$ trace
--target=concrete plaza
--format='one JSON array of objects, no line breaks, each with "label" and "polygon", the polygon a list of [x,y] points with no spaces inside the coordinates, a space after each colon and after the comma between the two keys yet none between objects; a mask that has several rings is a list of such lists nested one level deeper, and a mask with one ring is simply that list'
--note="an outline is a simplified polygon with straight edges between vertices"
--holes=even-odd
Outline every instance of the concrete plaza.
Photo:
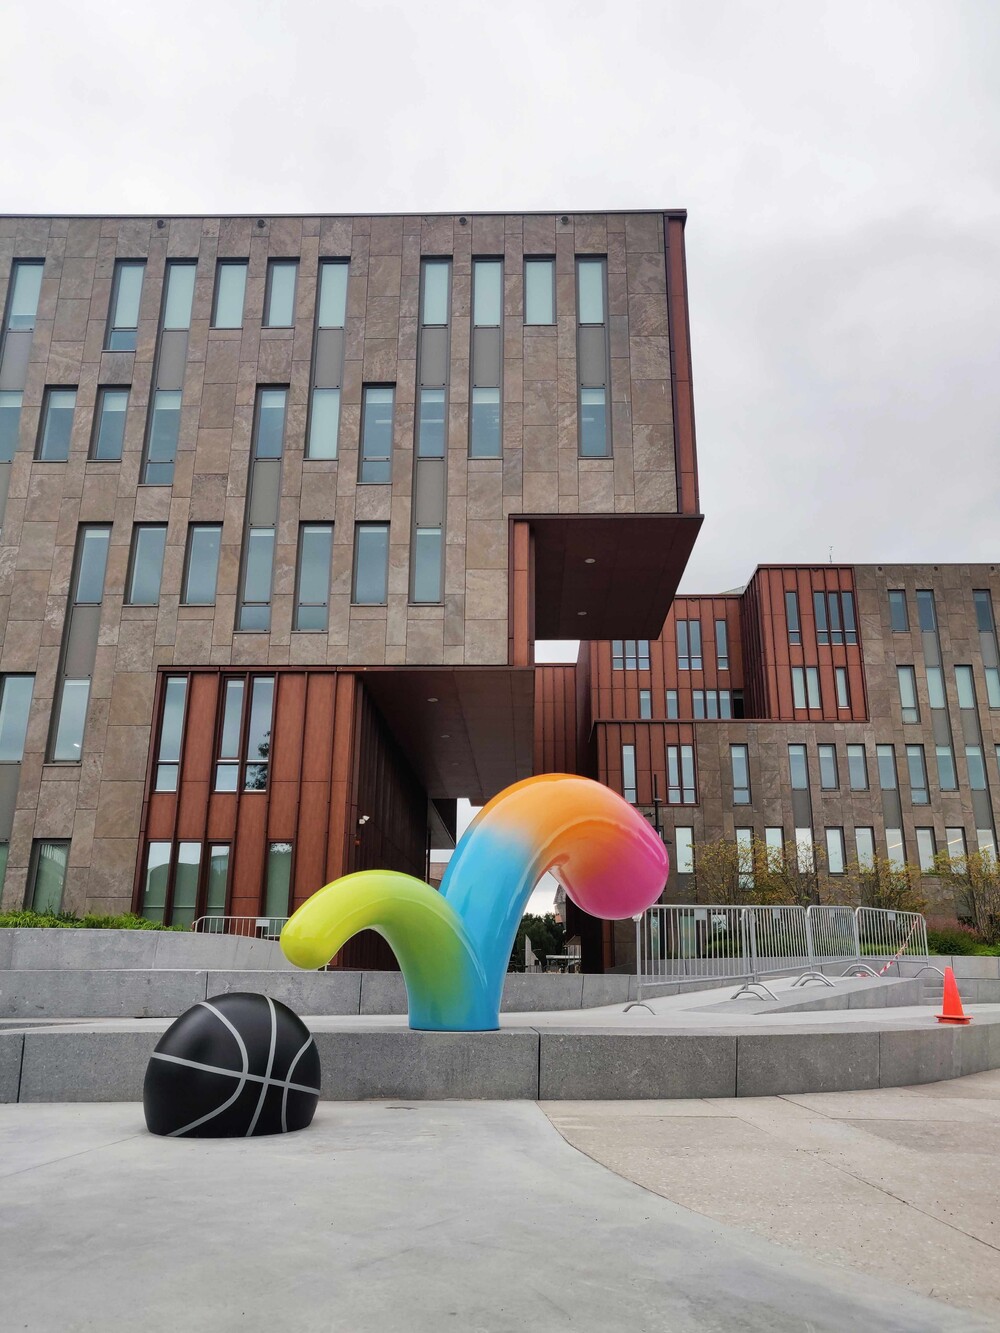
[{"label": "concrete plaza", "polygon": [[321,1103],[312,1129],[298,1135],[248,1141],[171,1141],[148,1136],[136,1103],[0,1106],[4,1327],[36,1333],[60,1330],[341,1330],[345,1333],[538,1330],[732,1331],[873,1328],[911,1333],[994,1329],[1000,1316],[1000,1272],[996,1244],[1000,1073],[919,1088],[763,1099],[538,1106],[530,1102]]}]

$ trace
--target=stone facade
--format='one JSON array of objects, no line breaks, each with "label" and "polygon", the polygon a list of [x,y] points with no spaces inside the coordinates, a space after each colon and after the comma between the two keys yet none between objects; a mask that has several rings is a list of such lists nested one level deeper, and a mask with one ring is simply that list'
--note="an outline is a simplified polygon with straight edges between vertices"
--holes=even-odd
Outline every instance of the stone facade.
[{"label": "stone facade", "polygon": [[[614,669],[611,643],[594,644],[585,649],[591,671],[597,776],[623,792],[622,745],[636,749],[637,802],[652,816],[653,778],[657,780],[663,828],[674,855],[678,828],[690,830],[695,845],[751,828],[759,839],[767,829],[781,829],[787,846],[797,825],[790,780],[788,745],[807,747],[812,836],[822,848],[828,830],[842,830],[848,863],[857,859],[856,829],[873,829],[876,855],[887,856],[886,815],[875,747],[893,746],[905,860],[919,865],[918,830],[932,830],[935,850],[946,850],[946,829],[962,829],[967,847],[995,845],[1000,817],[1000,699],[986,674],[997,667],[995,652],[977,620],[973,592],[988,592],[995,617],[1000,613],[1000,565],[924,565],[760,568],[742,595],[677,599],[658,640],[649,644],[649,669]],[[811,592],[836,587],[854,592],[858,645],[817,642],[811,606]],[[692,745],[697,783],[695,804],[669,805],[665,745]],[[928,688],[928,667],[934,667],[934,634],[921,629],[917,592],[932,593],[946,706],[934,710]],[[701,614],[703,662],[700,670],[678,670],[676,620]],[[819,708],[794,708],[791,668],[798,664],[817,666],[821,688]],[[696,717],[691,690],[728,690],[730,711],[745,714],[714,720]],[[748,747],[751,803],[735,805],[730,750],[734,744]],[[914,668],[919,720],[904,722],[897,666]],[[928,801],[914,800],[906,747],[923,747]],[[801,644],[790,647],[782,594],[797,587],[801,609]],[[864,746],[869,788],[851,790],[846,746]],[[718,670],[712,625],[714,617],[729,619],[730,670]],[[846,672],[857,655],[862,675],[852,675],[848,706],[837,708],[833,669],[840,664]],[[935,751],[949,734],[958,787],[943,786]],[[836,746],[837,787],[824,789],[819,766],[819,745]],[[666,898],[681,902],[696,901],[695,881],[674,869]],[[972,667],[976,709],[960,708],[955,668]],[[890,615],[889,590],[905,593],[909,629],[894,631]],[[967,746],[975,747],[979,733],[986,787],[973,791]],[[947,914],[952,906],[929,875],[922,884],[934,907]],[[641,721],[639,690],[649,690],[652,717]],[[677,714],[668,720],[665,690],[677,692]],[[753,696],[775,703],[755,713]],[[747,687],[755,675],[761,683],[754,691]]]},{"label": "stone facade", "polygon": [[[274,667],[310,665],[471,667],[508,664],[510,516],[673,512],[677,509],[663,213],[507,216],[0,218],[0,309],[4,308],[13,259],[45,260],[0,545],[0,673],[33,673],[34,690],[10,835],[3,906],[24,902],[33,842],[72,839],[62,904],[68,909],[122,910],[132,902],[158,672],[169,667]],[[447,255],[453,263],[443,597],[434,605],[415,605],[408,599],[420,260]],[[269,633],[234,633],[255,396],[261,384],[289,387]],[[83,522],[112,525],[81,763],[45,762],[77,533]],[[197,260],[173,485],[140,485],[167,260]],[[469,458],[470,306],[473,256],[503,257],[503,451],[499,459]],[[350,259],[338,460],[304,458],[319,259]],[[578,447],[575,259],[606,256],[612,457],[582,458]],[[300,633],[291,629],[299,524],[335,522],[327,633]],[[391,485],[357,484],[362,385],[371,381],[396,385]],[[364,521],[390,523],[388,594],[385,605],[351,605],[354,524]],[[191,523],[222,524],[217,593],[212,606],[180,605],[185,546]],[[116,260],[146,260],[135,353],[104,350]],[[124,605],[130,546],[136,523],[166,524],[166,545],[158,605]],[[77,388],[68,462],[42,462],[34,457],[45,390],[55,385]],[[130,387],[121,462],[97,462],[88,458],[99,387]],[[556,268],[556,323],[528,328],[523,323],[523,256],[553,256]],[[248,260],[243,328],[210,327],[218,259]],[[294,258],[299,262],[293,328],[261,327],[269,261]]]}]

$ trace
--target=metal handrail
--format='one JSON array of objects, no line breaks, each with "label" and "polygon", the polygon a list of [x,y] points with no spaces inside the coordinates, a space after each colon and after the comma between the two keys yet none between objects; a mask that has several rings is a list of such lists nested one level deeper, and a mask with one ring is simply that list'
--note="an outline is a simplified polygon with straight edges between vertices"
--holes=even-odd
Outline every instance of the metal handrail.
[{"label": "metal handrail", "polygon": [[234,935],[242,937],[272,940],[276,941],[289,918],[285,916],[272,916],[262,914],[236,916],[218,915],[204,915],[198,918],[192,923],[191,930],[197,933]]},{"label": "metal handrail", "polygon": [[643,989],[658,982],[693,979],[743,982],[733,998],[762,991],[773,997],[761,977],[800,972],[796,985],[812,981],[832,985],[820,970],[825,964],[851,963],[850,971],[875,974],[863,959],[888,960],[886,968],[904,957],[926,960],[929,956],[925,920],[921,913],[840,906],[657,904],[635,918],[637,999],[631,1004],[642,1004]]}]

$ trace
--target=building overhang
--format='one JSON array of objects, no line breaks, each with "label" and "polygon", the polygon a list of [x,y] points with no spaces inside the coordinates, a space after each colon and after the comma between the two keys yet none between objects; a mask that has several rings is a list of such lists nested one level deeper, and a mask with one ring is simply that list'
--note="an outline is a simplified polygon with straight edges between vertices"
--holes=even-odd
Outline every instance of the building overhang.
[{"label": "building overhang", "polygon": [[533,537],[534,581],[534,632],[537,639],[571,639],[656,638],[660,633],[702,523],[702,515],[646,514],[527,516]]},{"label": "building overhang", "polygon": [[501,667],[395,667],[360,669],[358,673],[432,801],[466,797],[474,804],[482,804],[508,785],[532,774],[534,710],[534,669]]}]

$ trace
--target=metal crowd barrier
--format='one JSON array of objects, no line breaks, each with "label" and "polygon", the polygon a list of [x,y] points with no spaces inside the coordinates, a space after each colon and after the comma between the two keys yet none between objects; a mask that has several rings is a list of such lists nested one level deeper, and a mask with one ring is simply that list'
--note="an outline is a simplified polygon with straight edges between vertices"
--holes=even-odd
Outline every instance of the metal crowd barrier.
[{"label": "metal crowd barrier", "polygon": [[277,940],[289,917],[271,917],[264,915],[242,916],[207,915],[196,919],[192,924],[191,930],[198,933],[235,935],[243,937]]},{"label": "metal crowd barrier", "polygon": [[920,913],[842,906],[705,906],[660,904],[635,919],[638,999],[641,1004],[643,989],[659,982],[689,980],[739,981],[743,983],[733,997],[762,992],[775,999],[761,977],[800,972],[793,986],[813,981],[833,985],[820,969],[825,965],[850,964],[846,971],[876,974],[873,964],[885,961],[887,968],[901,956],[925,960],[929,958],[925,919]]}]

